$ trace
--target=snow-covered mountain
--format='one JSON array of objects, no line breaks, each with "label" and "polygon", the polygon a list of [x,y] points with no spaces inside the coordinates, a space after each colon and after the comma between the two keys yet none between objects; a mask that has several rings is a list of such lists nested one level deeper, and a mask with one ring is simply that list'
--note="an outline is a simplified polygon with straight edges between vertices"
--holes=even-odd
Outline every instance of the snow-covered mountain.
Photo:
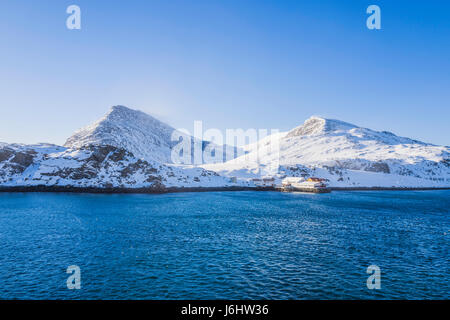
[{"label": "snow-covered mountain", "polygon": [[[165,163],[171,162],[171,148],[175,144],[172,140],[172,135],[176,130],[170,126],[141,111],[133,110],[124,106],[113,106],[105,116],[94,123],[83,128],[75,132],[72,136],[68,138],[64,146],[68,148],[76,149],[92,145],[108,145],[126,149],[138,157]],[[184,133],[178,132],[182,136],[186,136]]]},{"label": "snow-covered mountain", "polygon": [[[150,161],[155,161],[165,163],[173,163],[171,155],[172,148],[185,138],[190,140],[193,147],[197,143],[203,151],[210,142],[200,140],[175,129],[168,125],[141,111],[131,109],[124,106],[113,106],[106,115],[94,123],[83,128],[75,132],[72,136],[68,138],[64,146],[68,148],[77,149],[83,147],[95,145],[97,146],[108,145],[128,150],[135,156]],[[226,151],[234,154],[234,148],[226,147]],[[189,164],[193,163],[193,152],[191,152],[191,160]]]},{"label": "snow-covered mountain", "polygon": [[[78,131],[68,139],[64,147],[48,144],[28,145],[0,143],[0,187],[56,187],[126,189],[143,188],[150,191],[161,191],[174,187],[231,187],[254,186],[251,178],[266,176],[276,177],[277,181],[287,176],[316,176],[329,179],[331,187],[450,187],[450,147],[437,146],[397,136],[389,132],[378,132],[340,121],[314,117],[306,120],[304,124],[287,132],[278,133],[244,147],[246,154],[227,162],[197,166],[172,164],[171,150],[178,142],[172,141],[173,128],[144,113],[121,106],[115,106],[103,118],[93,124]],[[204,148],[209,142],[195,140]],[[177,133],[183,138],[193,139],[186,134]]]},{"label": "snow-covered mountain", "polygon": [[150,161],[135,157],[132,153],[125,149],[107,145],[90,145],[77,148],[70,148],[47,144],[32,145],[2,144],[0,148],[0,187],[33,186],[91,188],[146,188],[153,191],[163,191],[167,188],[176,187],[220,187],[233,185],[228,178],[220,176],[216,173],[197,167],[168,165],[154,161]]},{"label": "snow-covered mountain", "polygon": [[337,120],[326,119],[319,117],[311,117],[300,126],[295,128],[290,131],[267,137],[257,143],[244,147],[248,154],[222,164],[205,165],[204,168],[218,172],[222,175],[244,177],[248,178],[267,175],[274,175],[278,177],[289,176],[317,176],[329,179],[331,186],[338,187],[450,187],[450,148],[445,146],[437,146],[398,136],[388,131],[379,132]]},{"label": "snow-covered mountain", "polygon": [[[203,149],[211,143],[197,139],[177,130],[145,113],[122,106],[114,106],[104,117],[92,124],[75,132],[62,147],[48,144],[28,145],[0,143],[0,187],[25,186],[67,186],[87,188],[150,188],[156,191],[174,187],[221,187],[231,185],[229,178],[220,176],[214,172],[190,165],[173,165],[171,154],[172,148],[182,140],[191,141],[192,148],[195,142]],[[172,136],[178,137],[178,141],[172,141]],[[234,152],[233,148],[228,148],[228,152]]]}]

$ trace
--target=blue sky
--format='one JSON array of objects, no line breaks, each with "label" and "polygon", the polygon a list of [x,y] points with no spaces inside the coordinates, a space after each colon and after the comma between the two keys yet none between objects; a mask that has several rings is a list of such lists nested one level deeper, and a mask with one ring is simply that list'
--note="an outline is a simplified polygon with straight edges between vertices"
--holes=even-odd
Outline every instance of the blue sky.
[{"label": "blue sky", "polygon": [[[202,120],[205,128],[273,128],[287,130],[300,124],[311,115],[319,115],[438,144],[450,145],[450,1],[305,1],[229,0],[155,1],[58,0],[48,1],[2,0],[0,7],[0,141],[29,143],[46,142],[62,144],[73,131],[99,118],[113,105],[122,104],[145,111],[176,127],[193,130],[193,120]],[[381,7],[382,30],[367,30],[365,9],[372,3]],[[66,8],[72,4],[80,5],[82,13],[82,30],[66,29]]]}]

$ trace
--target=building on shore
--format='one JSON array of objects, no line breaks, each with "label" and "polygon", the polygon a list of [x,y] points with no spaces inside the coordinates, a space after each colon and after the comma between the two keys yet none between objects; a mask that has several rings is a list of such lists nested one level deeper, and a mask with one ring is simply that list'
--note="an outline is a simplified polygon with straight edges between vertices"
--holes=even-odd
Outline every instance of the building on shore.
[{"label": "building on shore", "polygon": [[252,179],[253,182],[256,187],[269,188],[274,188],[275,186],[275,179],[272,177],[268,177],[270,178],[256,178]]},{"label": "building on shore", "polygon": [[301,184],[302,183],[306,181],[306,179],[302,177],[287,177],[282,180],[282,187],[296,186]]},{"label": "building on shore", "polygon": [[328,192],[330,191],[326,184],[327,179],[312,177],[306,179],[302,177],[287,177],[282,180],[282,184],[280,190],[283,191],[294,191],[315,192]]},{"label": "building on shore", "polygon": [[330,180],[322,178],[315,177],[311,177],[306,180],[309,182],[320,182],[324,183]]}]

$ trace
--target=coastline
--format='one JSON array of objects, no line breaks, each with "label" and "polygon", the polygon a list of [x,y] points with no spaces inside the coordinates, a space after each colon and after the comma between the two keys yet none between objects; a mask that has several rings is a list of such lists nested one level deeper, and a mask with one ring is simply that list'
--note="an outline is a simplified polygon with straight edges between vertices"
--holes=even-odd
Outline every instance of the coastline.
[{"label": "coastline", "polygon": [[[268,187],[193,187],[189,187],[147,188],[108,188],[86,187],[60,186],[17,186],[1,187],[0,185],[0,193],[38,193],[42,192],[55,193],[84,193],[107,194],[158,194],[173,193],[196,192],[209,192],[226,191],[230,192],[237,191],[276,191],[281,192],[278,188]],[[450,190],[450,187],[373,187],[329,187],[329,191],[416,191],[439,190]],[[298,192],[315,193],[319,193],[321,192],[305,191],[299,191]]]}]

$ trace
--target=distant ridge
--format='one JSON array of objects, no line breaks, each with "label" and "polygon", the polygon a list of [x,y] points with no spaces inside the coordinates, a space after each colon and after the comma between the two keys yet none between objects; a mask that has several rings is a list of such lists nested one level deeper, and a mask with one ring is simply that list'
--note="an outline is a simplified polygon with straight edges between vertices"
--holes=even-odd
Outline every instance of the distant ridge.
[{"label": "distant ridge", "polygon": [[349,130],[353,128],[358,128],[355,125],[345,122],[337,120],[327,119],[317,116],[313,116],[308,119],[300,126],[293,129],[288,133],[288,137],[294,136],[305,135],[312,135],[341,130]]}]

